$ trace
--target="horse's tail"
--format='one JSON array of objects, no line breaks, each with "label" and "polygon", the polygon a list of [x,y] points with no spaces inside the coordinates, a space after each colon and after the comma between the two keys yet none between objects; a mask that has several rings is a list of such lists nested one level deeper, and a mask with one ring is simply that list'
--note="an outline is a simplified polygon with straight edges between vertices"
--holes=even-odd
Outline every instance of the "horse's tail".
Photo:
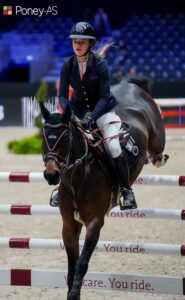
[{"label": "horse's tail", "polygon": [[132,79],[132,77],[128,79],[128,83],[133,83],[135,84],[145,91],[149,94],[151,95],[151,81],[147,78],[135,78],[133,77]]}]

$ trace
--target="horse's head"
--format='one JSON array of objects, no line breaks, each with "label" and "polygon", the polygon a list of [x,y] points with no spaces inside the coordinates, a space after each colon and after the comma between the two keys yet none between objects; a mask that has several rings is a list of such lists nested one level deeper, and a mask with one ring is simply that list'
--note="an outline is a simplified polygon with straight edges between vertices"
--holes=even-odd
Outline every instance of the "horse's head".
[{"label": "horse's head", "polygon": [[59,183],[60,179],[60,174],[62,169],[66,164],[69,156],[69,152],[70,142],[71,136],[69,126],[69,122],[71,115],[71,111],[69,106],[67,106],[64,114],[55,113],[51,114],[46,108],[42,102],[40,105],[42,115],[45,121],[43,132],[43,158],[45,165],[44,177],[48,181],[49,185],[55,185]]}]

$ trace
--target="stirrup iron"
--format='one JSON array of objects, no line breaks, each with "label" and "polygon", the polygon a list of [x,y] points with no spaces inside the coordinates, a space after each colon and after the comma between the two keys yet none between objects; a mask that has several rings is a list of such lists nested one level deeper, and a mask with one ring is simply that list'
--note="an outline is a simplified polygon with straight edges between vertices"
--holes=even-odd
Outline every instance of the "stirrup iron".
[{"label": "stirrup iron", "polygon": [[58,193],[59,187],[58,187],[54,189],[51,194],[50,201],[50,206],[54,207],[58,207],[59,205],[58,197]]}]

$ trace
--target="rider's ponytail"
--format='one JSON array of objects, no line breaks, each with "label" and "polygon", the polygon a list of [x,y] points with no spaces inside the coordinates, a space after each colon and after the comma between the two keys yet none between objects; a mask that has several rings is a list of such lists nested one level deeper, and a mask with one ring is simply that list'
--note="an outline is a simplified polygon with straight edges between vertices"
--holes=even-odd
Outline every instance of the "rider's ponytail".
[{"label": "rider's ponytail", "polygon": [[97,56],[102,57],[104,58],[106,55],[106,54],[110,48],[111,47],[115,44],[113,42],[109,42],[105,44],[95,51],[94,52]]}]

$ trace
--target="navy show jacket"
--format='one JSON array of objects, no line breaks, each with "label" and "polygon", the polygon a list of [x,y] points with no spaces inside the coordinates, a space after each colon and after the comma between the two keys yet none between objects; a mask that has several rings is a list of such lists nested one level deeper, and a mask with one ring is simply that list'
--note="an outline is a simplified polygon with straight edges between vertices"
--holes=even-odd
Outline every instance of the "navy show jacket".
[{"label": "navy show jacket", "polygon": [[[98,56],[91,52],[90,53],[85,71],[82,81],[80,75],[77,59],[75,55],[70,57],[65,60],[61,70],[60,78],[59,99],[60,105],[65,109],[68,103],[71,107],[74,113],[78,118],[82,119],[87,112],[91,111],[91,117],[95,120],[104,114],[110,111],[117,105],[117,101],[110,91],[110,87],[109,76],[108,70],[104,60]],[[69,84],[74,90],[70,103],[68,99],[69,90]]]}]

